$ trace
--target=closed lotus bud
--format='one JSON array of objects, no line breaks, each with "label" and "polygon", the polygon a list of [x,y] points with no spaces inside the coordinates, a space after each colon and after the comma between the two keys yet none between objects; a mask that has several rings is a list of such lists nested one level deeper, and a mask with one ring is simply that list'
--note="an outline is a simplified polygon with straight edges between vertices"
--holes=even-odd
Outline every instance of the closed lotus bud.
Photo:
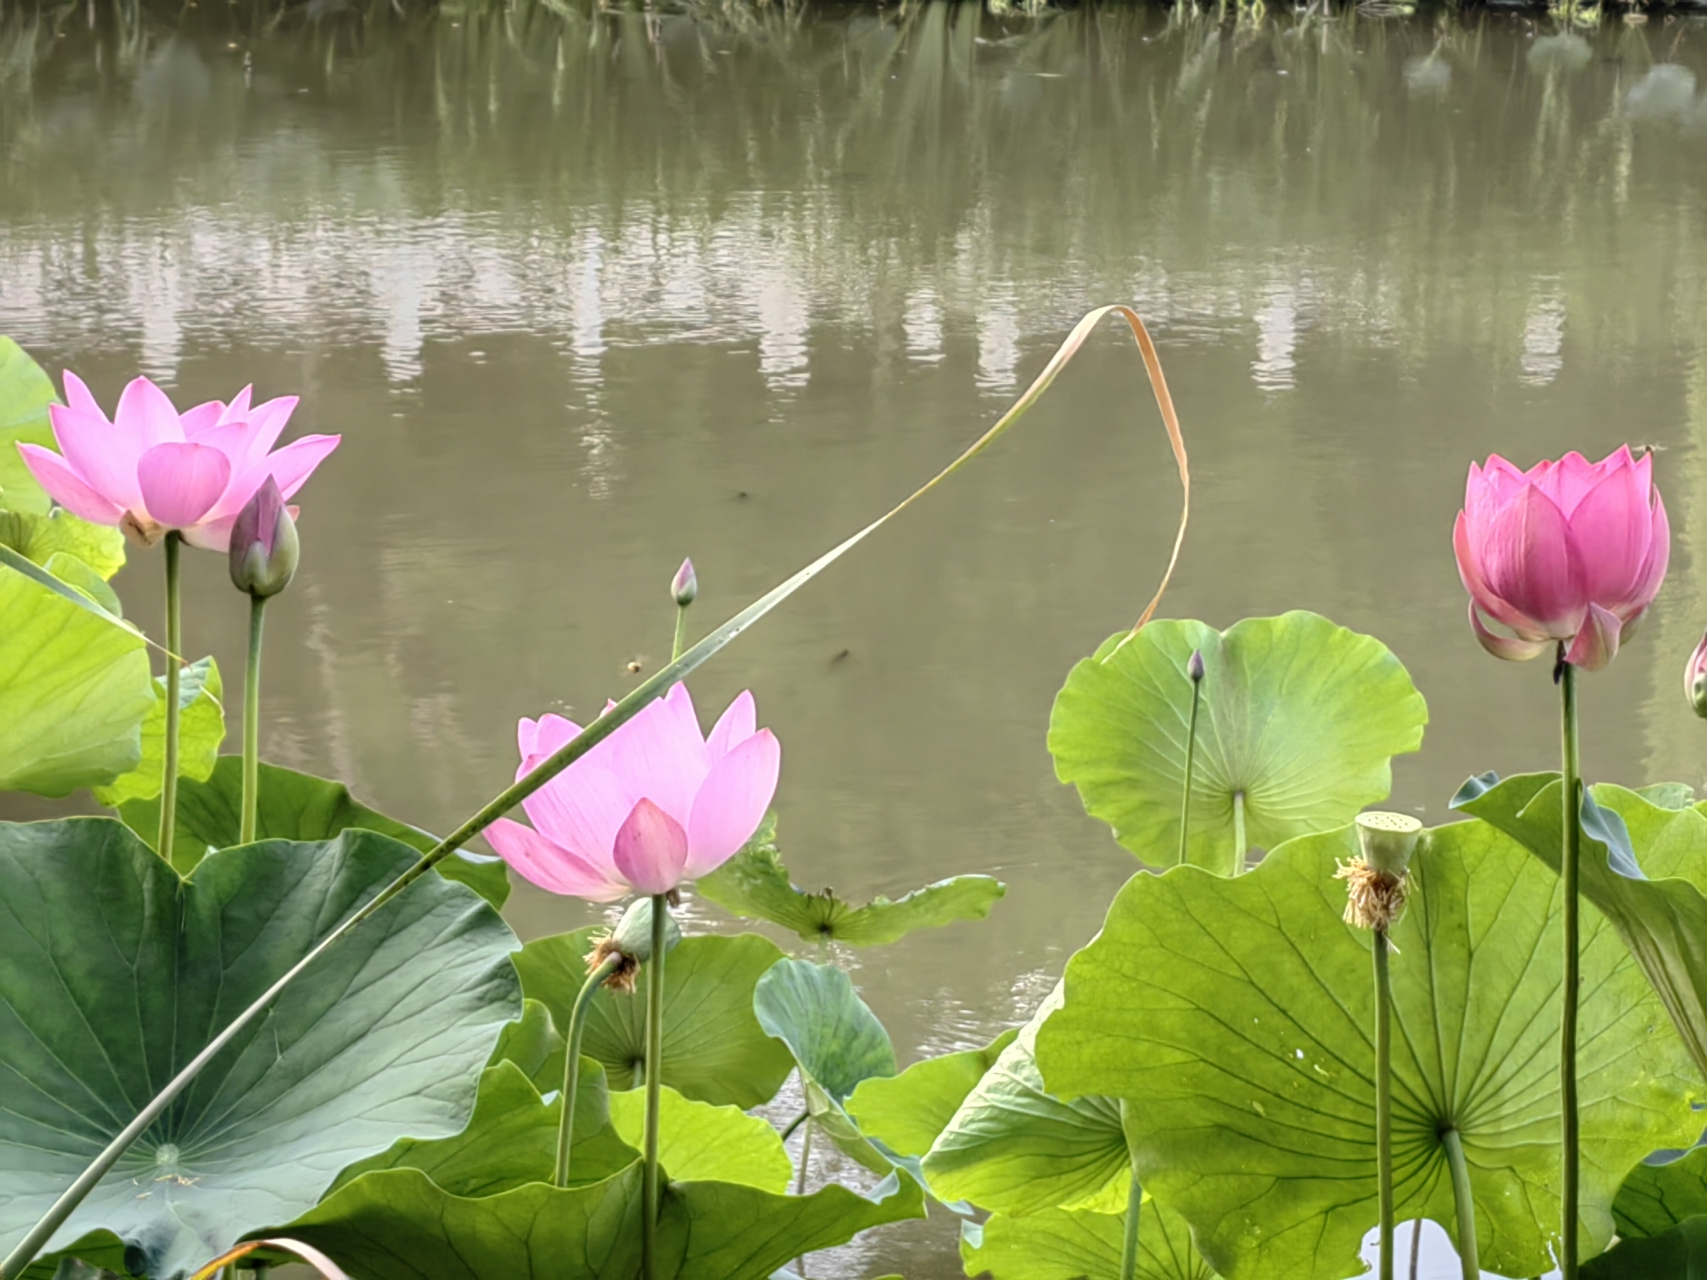
[{"label": "closed lotus bud", "polygon": [[1194,650],[1188,662],[1187,671],[1188,677],[1194,684],[1202,681],[1205,673],[1205,665],[1201,650]]},{"label": "closed lotus bud", "polygon": [[[618,965],[606,981],[608,986],[618,990],[633,991],[636,969],[652,957],[652,900],[642,896],[628,907],[612,933],[600,940],[587,958],[589,973],[612,957],[619,957]],[[681,939],[680,928],[666,909],[665,934],[665,951],[673,950]]]},{"label": "closed lotus bud", "polygon": [[692,604],[697,596],[697,577],[691,559],[685,559],[671,581],[671,594],[678,607],[684,608]]},{"label": "closed lotus bud", "polygon": [[1685,683],[1686,696],[1697,715],[1707,718],[1707,634],[1692,655],[1686,670]]},{"label": "closed lotus bud", "polygon": [[273,477],[269,475],[239,513],[231,531],[229,565],[231,579],[237,588],[257,598],[269,597],[282,591],[291,581],[299,560],[299,542],[293,518]]}]

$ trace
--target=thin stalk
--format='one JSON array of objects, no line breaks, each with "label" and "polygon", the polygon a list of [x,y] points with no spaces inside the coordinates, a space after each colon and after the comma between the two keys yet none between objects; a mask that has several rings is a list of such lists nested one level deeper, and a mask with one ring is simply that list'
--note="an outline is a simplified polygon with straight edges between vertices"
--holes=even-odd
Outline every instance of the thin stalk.
[{"label": "thin stalk", "polygon": [[1231,876],[1236,877],[1244,871],[1247,851],[1245,814],[1244,807],[1245,797],[1242,789],[1233,792],[1234,820],[1234,846],[1232,864],[1230,871]]},{"label": "thin stalk", "polygon": [[170,862],[175,833],[179,748],[179,724],[180,660],[176,655],[181,654],[180,574],[179,569],[181,533],[172,530],[165,536],[166,634],[166,705],[160,823],[157,850],[160,856]]},{"label": "thin stalk", "polygon": [[656,1239],[660,1202],[658,1152],[661,1091],[664,968],[668,906],[665,895],[652,895],[652,919],[651,955],[648,964],[648,996],[646,1034],[646,1103],[643,1158],[644,1162],[643,1207],[643,1280],[656,1280],[658,1264]]},{"label": "thin stalk", "polygon": [[1190,806],[1194,778],[1195,740],[1201,697],[1201,679],[1193,679],[1192,684],[1192,698],[1189,716],[1187,748],[1181,802],[1180,829],[1178,852],[1178,862],[1183,865],[1187,860]]},{"label": "thin stalk", "polygon": [[1578,1179],[1579,1175],[1578,1090],[1576,1057],[1579,990],[1579,920],[1578,877],[1580,846],[1580,786],[1576,684],[1576,667],[1563,660],[1561,645],[1560,672],[1563,782],[1562,791],[1562,819],[1563,841],[1561,865],[1563,896],[1563,983],[1560,1028],[1560,1073],[1562,1144],[1561,1280],[1576,1280],[1578,1272]]},{"label": "thin stalk", "polygon": [[781,1139],[785,1141],[804,1123],[810,1118],[810,1111],[803,1111],[781,1132]]},{"label": "thin stalk", "polygon": [[1373,963],[1375,990],[1376,1126],[1378,1175],[1379,1240],[1379,1280],[1394,1280],[1394,1193],[1392,1163],[1391,1081],[1390,1074],[1391,1046],[1391,999],[1388,959],[1388,942],[1385,929],[1378,928],[1373,931]]},{"label": "thin stalk", "polygon": [[674,635],[671,662],[678,660],[685,647],[685,627],[688,606],[678,605],[676,611]]},{"label": "thin stalk", "polygon": [[1420,1244],[1423,1227],[1423,1218],[1417,1218],[1414,1222],[1410,1248],[1409,1280],[1418,1280],[1420,1259]]},{"label": "thin stalk", "polygon": [[243,784],[240,826],[240,844],[250,844],[257,838],[258,792],[259,684],[265,598],[254,594],[251,599],[249,642],[245,683],[243,758]]},{"label": "thin stalk", "polygon": [[554,1180],[554,1185],[559,1188],[566,1187],[569,1173],[575,1106],[578,1090],[580,1047],[587,1008],[599,988],[622,963],[621,955],[611,955],[590,973],[571,1008],[566,1038],[566,1061]]},{"label": "thin stalk", "polygon": [[1456,1209],[1458,1232],[1457,1246],[1460,1256],[1463,1280],[1480,1280],[1479,1253],[1477,1242],[1474,1207],[1467,1166],[1459,1133],[1455,1128],[1448,1128],[1442,1135],[1451,1174]]},{"label": "thin stalk", "polygon": [[1135,1280],[1139,1253],[1139,1237],[1142,1188],[1135,1162],[1131,1170],[1128,1199],[1124,1220],[1124,1232],[1120,1280]]},{"label": "thin stalk", "polygon": [[[803,1134],[800,1160],[796,1178],[795,1192],[796,1196],[803,1196],[807,1186],[813,1127],[808,1116]],[[806,1280],[805,1254],[795,1258],[796,1269],[802,1280]]]}]

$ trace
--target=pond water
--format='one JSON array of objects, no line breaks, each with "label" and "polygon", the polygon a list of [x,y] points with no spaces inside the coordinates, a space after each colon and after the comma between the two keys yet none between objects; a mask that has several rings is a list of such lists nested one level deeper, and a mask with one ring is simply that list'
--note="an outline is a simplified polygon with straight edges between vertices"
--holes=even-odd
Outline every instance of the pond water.
[{"label": "pond water", "polygon": [[[691,553],[703,587],[690,621],[704,630],[911,491],[995,418],[1091,304],[1131,301],[1154,326],[1193,456],[1194,521],[1164,614],[1215,622],[1306,607],[1386,640],[1430,700],[1425,750],[1396,762],[1394,806],[1436,821],[1466,774],[1548,767],[1556,760],[1556,701],[1544,666],[1495,663],[1471,639],[1449,543],[1468,461],[1652,443],[1677,542],[1665,594],[1613,670],[1585,681],[1585,771],[1593,778],[1707,780],[1707,732],[1680,698],[1681,666],[1701,633],[1707,473],[1707,22],[1661,18],[1566,36],[1537,18],[1495,13],[1442,23],[1393,16],[1104,9],[1000,20],[969,6],[645,16],[528,3],[420,17],[316,3],[282,14],[206,1],[149,12],[88,1],[46,13],[0,10],[0,324],[51,370],[75,367],[106,402],[140,369],[189,402],[238,390],[303,395],[292,430],[343,432],[345,444],[303,493],[304,570],[270,612],[264,756],[347,780],[368,803],[428,828],[447,829],[511,779],[516,717],[554,710],[586,717],[669,655],[671,572]],[[747,686],[785,745],[780,844],[797,881],[860,899],[962,872],[991,872],[1009,885],[991,917],[844,957],[904,1060],[981,1043],[1034,1008],[1136,864],[1054,779],[1043,738],[1052,698],[1070,665],[1136,616],[1164,565],[1178,506],[1177,478],[1136,358],[1111,327],[1001,446],[810,586],[693,681],[707,716]],[[935,1220],[815,1260],[813,1275],[957,1276],[952,1226]],[[187,645],[238,672],[245,614],[214,557],[190,556]],[[519,887],[508,914],[525,937],[584,924],[590,912]],[[118,580],[134,617],[158,619],[159,557],[139,557]],[[694,907],[698,927],[731,927],[715,909]]]}]

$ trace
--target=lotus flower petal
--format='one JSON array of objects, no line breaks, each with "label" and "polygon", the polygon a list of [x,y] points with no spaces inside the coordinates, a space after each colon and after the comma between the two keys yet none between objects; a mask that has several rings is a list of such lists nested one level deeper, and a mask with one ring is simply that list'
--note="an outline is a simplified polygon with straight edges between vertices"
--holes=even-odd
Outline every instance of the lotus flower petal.
[{"label": "lotus flower petal", "polygon": [[1547,640],[1533,620],[1527,618],[1497,596],[1487,584],[1477,563],[1469,529],[1468,513],[1460,512],[1454,528],[1454,549],[1461,580],[1472,598],[1472,603],[1527,641]]},{"label": "lotus flower petal", "polygon": [[1474,634],[1485,650],[1494,656],[1511,661],[1525,661],[1534,659],[1554,647],[1554,642],[1546,640],[1530,640],[1502,636],[1488,628],[1481,619],[1476,600],[1471,600],[1469,607],[1469,618]]},{"label": "lotus flower petal", "polygon": [[696,798],[688,826],[689,849],[688,878],[696,878],[716,869],[742,848],[758,828],[775,793],[780,767],[780,745],[768,728],[749,737],[713,766]]},{"label": "lotus flower petal", "polygon": [[210,511],[224,493],[231,478],[231,464],[226,455],[216,448],[191,443],[167,443],[157,445],[145,452],[138,463],[136,472],[144,509],[158,523],[169,528],[191,527]]},{"label": "lotus flower petal", "polygon": [[578,897],[597,902],[615,901],[627,892],[627,885],[608,877],[532,829],[508,819],[499,818],[484,834],[491,847],[525,878],[550,892]]},{"label": "lotus flower petal", "polygon": [[165,393],[148,379],[139,377],[128,384],[122,394],[114,416],[114,422],[129,439],[134,441],[138,455],[159,444],[184,442],[185,438],[178,413]]},{"label": "lotus flower petal", "polygon": [[1568,638],[1580,627],[1585,603],[1581,572],[1573,557],[1568,524],[1555,502],[1537,487],[1525,487],[1493,515],[1478,560],[1489,591],[1534,623],[1539,631],[1556,638]]},{"label": "lotus flower petal", "polygon": [[642,798],[634,807],[615,835],[613,857],[616,868],[636,891],[653,895],[668,893],[680,884],[688,855],[688,837],[681,825],[651,800]]},{"label": "lotus flower petal", "polygon": [[1584,623],[1565,655],[1567,662],[1584,670],[1597,671],[1608,665],[1616,655],[1620,644],[1622,624],[1615,614],[1592,603],[1588,608]]},{"label": "lotus flower petal", "polygon": [[1610,468],[1583,494],[1569,517],[1569,535],[1574,558],[1582,567],[1582,588],[1589,600],[1609,607],[1626,602],[1648,560],[1653,525],[1648,488],[1640,482],[1639,473],[1632,464]]},{"label": "lotus flower petal", "polygon": [[96,418],[104,422],[108,420],[84,382],[70,370],[64,370],[63,375],[67,406],[76,413]]},{"label": "lotus flower petal", "polygon": [[80,518],[104,525],[116,525],[124,513],[115,504],[86,484],[60,455],[38,445],[21,443],[17,447],[30,472],[54,500]]},{"label": "lotus flower petal", "polygon": [[82,413],[67,406],[51,405],[49,411],[55,439],[68,467],[84,484],[123,511],[139,505],[141,500],[136,471],[142,450],[132,436],[100,415]]},{"label": "lotus flower petal", "polygon": [[646,795],[685,828],[696,796],[711,764],[686,685],[679,683],[673,686],[665,698],[646,707],[610,739],[610,764],[614,771],[629,781],[636,793]]},{"label": "lotus flower petal", "polygon": [[753,736],[756,730],[756,709],[753,696],[750,691],[743,691],[730,705],[719,719],[707,739],[706,744],[709,759],[715,764],[734,748]]},{"label": "lotus flower petal", "polygon": [[[549,834],[554,842],[576,854],[589,864],[610,873],[613,866],[611,852],[615,835],[638,798],[627,781],[601,763],[584,757],[521,803],[525,813],[536,828]],[[530,769],[546,759],[543,755],[526,758],[526,765]]]}]

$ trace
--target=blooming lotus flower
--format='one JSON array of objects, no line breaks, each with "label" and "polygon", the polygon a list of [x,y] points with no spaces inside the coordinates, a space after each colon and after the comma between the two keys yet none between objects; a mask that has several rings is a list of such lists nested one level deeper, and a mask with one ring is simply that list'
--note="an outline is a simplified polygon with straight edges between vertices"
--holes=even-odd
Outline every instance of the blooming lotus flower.
[{"label": "blooming lotus flower", "polygon": [[[1530,660],[1558,644],[1566,644],[1565,661],[1588,670],[1599,670],[1615,657],[1622,633],[1642,615],[1657,593],[1669,560],[1669,526],[1664,506],[1651,480],[1651,454],[1635,460],[1626,445],[1594,465],[1575,452],[1523,472],[1496,454],[1484,468],[1470,467],[1465,504],[1455,523],[1454,546],[1459,573],[1470,595],[1469,621],[1481,645],[1495,656],[1512,660]],[[1513,631],[1514,637],[1497,634],[1484,622],[1483,614]]]},{"label": "blooming lotus flower", "polygon": [[[492,847],[527,880],[553,892],[604,903],[631,893],[663,894],[720,866],[743,847],[757,829],[774,794],[780,766],[780,745],[769,729],[755,731],[755,705],[750,691],[737,696],[708,736],[702,736],[688,689],[678,682],[664,699],[650,704],[522,804],[532,827],[501,818],[485,833]],[[523,718],[518,725],[519,779],[582,732],[580,726],[553,714],[536,721]]]},{"label": "blooming lotus flower", "polygon": [[109,421],[81,380],[68,370],[64,376],[67,404],[49,406],[58,453],[34,444],[17,445],[33,476],[61,506],[94,523],[120,527],[143,545],[151,545],[167,532],[178,531],[194,546],[227,551],[231,528],[243,506],[270,475],[286,499],[296,492],[316,467],[339,444],[340,436],[308,435],[276,451],[271,450],[298,401],[288,396],[251,407],[251,388],[244,388],[229,405],[214,400],[179,414],[166,394],[146,378],[133,379],[121,395],[113,421]]}]

